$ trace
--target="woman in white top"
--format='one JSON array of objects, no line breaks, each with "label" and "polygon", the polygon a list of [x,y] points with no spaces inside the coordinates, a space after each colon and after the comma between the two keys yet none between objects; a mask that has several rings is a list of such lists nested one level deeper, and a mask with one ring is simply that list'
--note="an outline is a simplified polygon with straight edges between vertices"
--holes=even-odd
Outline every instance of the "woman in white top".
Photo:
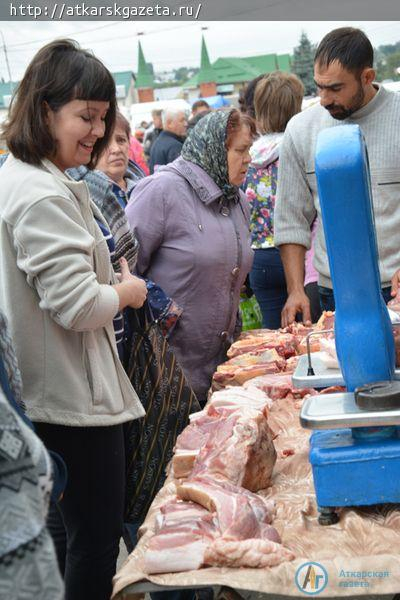
[{"label": "woman in white top", "polygon": [[0,172],[0,306],[7,315],[21,370],[27,411],[45,445],[63,456],[68,468],[68,483],[62,500],[52,511],[52,522],[61,515],[67,535],[67,547],[52,531],[61,571],[65,578],[66,600],[109,600],[123,522],[124,483],[124,449],[122,423],[143,416],[143,409],[118,358],[112,319],[126,306],[141,307],[146,297],[145,283],[130,274],[126,263],[122,264],[121,281],[117,281],[111,266],[107,244],[98,224],[104,218],[91,200],[85,183],[74,181],[64,173],[66,169],[83,165],[91,166],[107,144],[114,125],[116,106],[114,79],[101,62],[69,40],[57,40],[41,49],[32,60],[12,101],[9,118],[3,132],[10,154]]}]

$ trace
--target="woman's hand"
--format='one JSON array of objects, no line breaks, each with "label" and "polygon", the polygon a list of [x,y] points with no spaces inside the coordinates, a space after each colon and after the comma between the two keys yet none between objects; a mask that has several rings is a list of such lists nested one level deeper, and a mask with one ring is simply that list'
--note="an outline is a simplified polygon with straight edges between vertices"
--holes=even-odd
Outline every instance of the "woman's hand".
[{"label": "woman's hand", "polygon": [[122,310],[127,306],[134,308],[140,308],[145,302],[147,295],[147,289],[145,281],[131,274],[126,259],[122,258],[120,260],[121,274],[119,283],[113,286],[117,292],[119,297],[119,309]]}]

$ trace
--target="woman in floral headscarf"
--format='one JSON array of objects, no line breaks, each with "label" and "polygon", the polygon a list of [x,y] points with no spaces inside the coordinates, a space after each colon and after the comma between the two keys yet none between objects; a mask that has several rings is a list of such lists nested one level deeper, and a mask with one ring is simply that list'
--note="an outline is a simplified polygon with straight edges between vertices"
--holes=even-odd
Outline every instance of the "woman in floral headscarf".
[{"label": "woman in floral headscarf", "polygon": [[246,200],[239,187],[244,181],[250,160],[249,150],[255,133],[253,120],[235,109],[227,112],[217,111],[205,116],[191,131],[183,147],[180,157],[137,185],[126,209],[129,222],[139,241],[138,273],[153,280],[183,308],[183,314],[168,340],[200,402],[205,402],[212,375],[217,365],[225,359],[227,349],[235,335],[240,289],[251,267],[253,258],[249,232],[249,212]]}]

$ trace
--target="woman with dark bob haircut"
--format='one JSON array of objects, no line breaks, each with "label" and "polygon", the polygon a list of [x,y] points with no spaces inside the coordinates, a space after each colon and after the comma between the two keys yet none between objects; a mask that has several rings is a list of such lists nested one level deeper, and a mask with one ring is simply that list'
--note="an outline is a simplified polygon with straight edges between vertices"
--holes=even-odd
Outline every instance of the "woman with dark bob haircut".
[{"label": "woman with dark bob haircut", "polygon": [[[68,470],[68,481],[63,498],[51,511],[50,526],[66,588],[66,600],[106,600],[110,597],[123,524],[124,483],[124,458],[123,423],[143,415],[141,404],[119,360],[116,347],[113,320],[125,306],[140,307],[146,298],[145,283],[130,274],[126,261],[121,263],[121,277],[118,283],[111,266],[107,244],[99,226],[106,223],[90,197],[85,183],[72,180],[64,171],[82,165],[91,167],[108,143],[114,124],[116,107],[115,86],[112,76],[99,60],[72,41],[58,39],[41,49],[29,65],[12,101],[9,118],[3,132],[10,153],[0,172],[0,307],[8,317],[21,370],[27,411],[45,445],[63,456]],[[59,537],[61,519],[66,531],[67,543]]]}]

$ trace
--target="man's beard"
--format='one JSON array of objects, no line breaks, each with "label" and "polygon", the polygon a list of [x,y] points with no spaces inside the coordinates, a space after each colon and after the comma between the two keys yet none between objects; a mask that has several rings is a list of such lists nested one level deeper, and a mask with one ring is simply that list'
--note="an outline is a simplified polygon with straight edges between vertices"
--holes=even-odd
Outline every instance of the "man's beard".
[{"label": "man's beard", "polygon": [[355,112],[361,108],[364,102],[365,94],[360,82],[358,89],[355,95],[351,98],[349,107],[345,107],[339,104],[331,104],[325,107],[334,119],[343,120],[348,118]]}]

